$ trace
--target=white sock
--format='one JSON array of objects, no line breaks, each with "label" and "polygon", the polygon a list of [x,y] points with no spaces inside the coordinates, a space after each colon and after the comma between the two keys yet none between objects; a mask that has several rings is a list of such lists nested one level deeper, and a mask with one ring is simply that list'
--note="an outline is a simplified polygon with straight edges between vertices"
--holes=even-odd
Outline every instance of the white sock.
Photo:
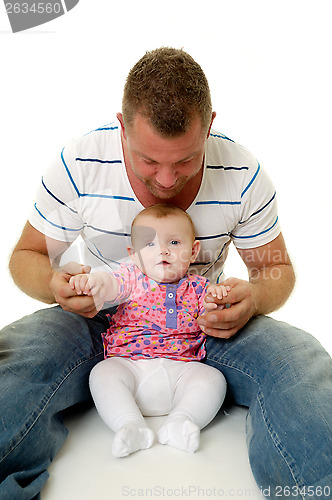
[{"label": "white sock", "polygon": [[157,434],[159,442],[188,452],[193,454],[198,449],[200,437],[200,429],[194,422],[184,416],[183,418],[170,419],[159,429]]},{"label": "white sock", "polygon": [[128,423],[119,429],[115,434],[112,446],[112,452],[114,456],[119,457],[124,457],[128,455],[137,451],[150,448],[152,446],[154,439],[154,435],[152,430],[147,427],[143,427],[135,423]]}]

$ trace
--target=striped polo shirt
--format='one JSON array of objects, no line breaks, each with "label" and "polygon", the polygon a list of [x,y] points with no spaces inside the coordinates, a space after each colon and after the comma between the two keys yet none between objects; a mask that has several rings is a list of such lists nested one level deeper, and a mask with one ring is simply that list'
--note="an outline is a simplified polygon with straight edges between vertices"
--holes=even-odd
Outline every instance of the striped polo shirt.
[{"label": "striped polo shirt", "polygon": [[[105,267],[116,271],[123,262],[130,262],[126,249],[130,244],[130,228],[132,220],[144,208],[137,198],[131,186],[126,173],[121,142],[121,128],[118,120],[91,132],[67,145],[50,166],[41,181],[34,206],[29,218],[31,225],[44,234],[54,239],[71,243],[76,240],[79,256],[79,262],[88,264],[95,268]],[[200,189],[187,211],[193,221],[197,238],[201,243],[201,249],[196,261],[191,267],[190,272],[203,275],[213,282],[223,281],[223,269],[230,243],[241,249],[252,248],[266,244],[276,238],[280,232],[278,221],[275,190],[269,178],[257,161],[246,149],[220,133],[212,131],[206,144],[204,172]]]}]

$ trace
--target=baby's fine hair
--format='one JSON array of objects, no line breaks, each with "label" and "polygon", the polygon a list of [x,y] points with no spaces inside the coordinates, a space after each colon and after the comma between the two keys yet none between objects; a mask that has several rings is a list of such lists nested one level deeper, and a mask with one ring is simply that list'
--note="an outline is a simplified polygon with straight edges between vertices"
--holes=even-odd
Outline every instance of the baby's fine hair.
[{"label": "baby's fine hair", "polygon": [[133,228],[136,224],[140,217],[144,215],[151,215],[157,218],[162,218],[173,215],[186,218],[192,230],[193,238],[195,237],[195,231],[193,223],[191,218],[186,211],[174,205],[168,204],[158,204],[151,206],[144,209],[134,218],[131,228]]}]

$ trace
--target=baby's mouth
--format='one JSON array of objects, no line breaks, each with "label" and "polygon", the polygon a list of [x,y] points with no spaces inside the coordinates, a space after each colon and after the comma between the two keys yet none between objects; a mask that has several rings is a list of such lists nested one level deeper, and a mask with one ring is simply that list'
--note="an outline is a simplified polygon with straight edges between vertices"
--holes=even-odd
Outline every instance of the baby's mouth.
[{"label": "baby's mouth", "polygon": [[163,260],[157,263],[157,265],[161,266],[166,267],[172,264],[169,264],[171,263],[167,261],[167,260]]}]

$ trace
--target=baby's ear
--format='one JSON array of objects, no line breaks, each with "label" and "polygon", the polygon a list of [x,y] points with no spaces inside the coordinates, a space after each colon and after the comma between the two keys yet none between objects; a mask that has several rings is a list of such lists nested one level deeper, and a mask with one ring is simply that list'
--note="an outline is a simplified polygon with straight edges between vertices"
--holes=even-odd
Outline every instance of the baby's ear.
[{"label": "baby's ear", "polygon": [[196,240],[195,240],[192,247],[192,255],[190,261],[191,263],[195,262],[196,259],[200,250],[200,241]]},{"label": "baby's ear", "polygon": [[127,247],[127,251],[131,260],[135,263],[135,252],[133,248],[129,247]]}]

